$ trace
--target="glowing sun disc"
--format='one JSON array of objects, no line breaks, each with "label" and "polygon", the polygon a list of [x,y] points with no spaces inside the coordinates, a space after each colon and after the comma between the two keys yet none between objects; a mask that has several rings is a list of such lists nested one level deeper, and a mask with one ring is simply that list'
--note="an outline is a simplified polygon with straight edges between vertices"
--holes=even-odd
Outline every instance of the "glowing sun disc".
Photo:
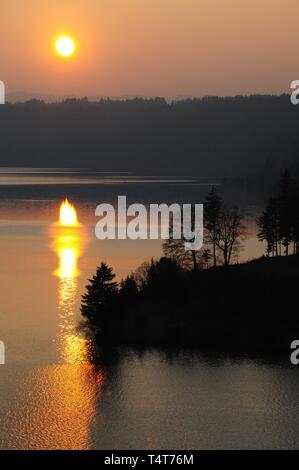
[{"label": "glowing sun disc", "polygon": [[66,36],[62,36],[57,39],[55,45],[56,50],[59,55],[66,57],[70,57],[75,52],[76,46],[74,40],[71,38]]}]

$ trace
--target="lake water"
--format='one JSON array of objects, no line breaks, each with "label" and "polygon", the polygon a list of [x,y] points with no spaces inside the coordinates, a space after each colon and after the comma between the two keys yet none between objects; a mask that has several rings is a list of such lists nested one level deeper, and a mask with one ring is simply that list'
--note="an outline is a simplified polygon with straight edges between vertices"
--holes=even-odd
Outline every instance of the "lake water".
[{"label": "lake water", "polygon": [[[81,171],[25,170],[5,169],[0,172],[0,285],[1,293],[0,316],[0,339],[5,342],[7,364],[0,366],[0,449],[146,449],[275,448],[296,448],[298,440],[299,374],[296,368],[289,365],[287,352],[285,361],[263,361],[246,358],[211,357],[183,352],[147,351],[142,354],[129,350],[120,350],[104,365],[92,365],[89,343],[78,330],[80,299],[88,279],[102,259],[112,265],[119,279],[134,270],[144,261],[162,254],[160,241],[97,241],[94,235],[95,218],[94,211],[98,203],[115,201],[117,195],[128,194],[128,200],[143,202],[189,202],[206,193],[210,185],[219,182],[189,178],[145,178],[140,176],[91,174]],[[74,201],[81,224],[74,232],[57,226],[60,201],[67,196]],[[259,256],[264,247],[256,242],[254,225],[248,216],[248,236],[241,259]],[[246,207],[252,215],[254,203],[249,201]]]}]

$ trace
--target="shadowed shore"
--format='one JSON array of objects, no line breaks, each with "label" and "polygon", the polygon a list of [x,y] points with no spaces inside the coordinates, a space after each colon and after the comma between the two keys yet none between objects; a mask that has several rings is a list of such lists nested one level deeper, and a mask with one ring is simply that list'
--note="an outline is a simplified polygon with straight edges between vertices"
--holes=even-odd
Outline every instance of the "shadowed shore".
[{"label": "shadowed shore", "polygon": [[112,269],[110,273],[112,277],[108,283],[113,291],[92,314],[82,307],[82,312],[86,319],[85,326],[92,334],[96,344],[138,346],[142,347],[169,346],[198,348],[205,350],[246,352],[255,351],[289,351],[290,344],[299,334],[298,295],[297,289],[299,269],[299,256],[262,258],[242,264],[218,267],[196,272],[182,271],[174,261],[164,257],[149,266],[142,286],[137,290],[133,283],[119,286],[114,283]]}]

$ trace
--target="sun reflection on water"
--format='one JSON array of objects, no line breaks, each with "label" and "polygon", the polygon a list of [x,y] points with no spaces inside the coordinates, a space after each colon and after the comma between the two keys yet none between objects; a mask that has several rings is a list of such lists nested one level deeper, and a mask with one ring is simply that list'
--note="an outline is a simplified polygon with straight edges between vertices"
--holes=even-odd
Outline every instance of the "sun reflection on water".
[{"label": "sun reflection on water", "polygon": [[52,247],[57,255],[59,262],[58,268],[53,274],[59,278],[58,296],[59,314],[59,334],[58,340],[60,357],[64,363],[75,364],[77,363],[86,364],[90,363],[90,343],[78,330],[79,315],[78,314],[79,308],[78,277],[80,273],[78,266],[78,260],[85,250],[87,243],[87,237],[83,226],[78,223],[76,209],[66,200],[61,204],[59,222],[52,226],[52,231],[51,235],[53,240]]},{"label": "sun reflection on water", "polygon": [[[101,395],[106,379],[105,368],[93,366],[91,354],[91,344],[78,329],[80,318],[79,311],[80,301],[78,280],[80,275],[79,266],[79,261],[88,243],[87,235],[84,226],[78,222],[75,208],[71,205],[66,206],[64,201],[64,210],[60,212],[60,220],[50,227],[51,248],[56,254],[58,261],[58,267],[53,273],[58,279],[58,301],[59,319],[57,341],[59,355],[61,364],[41,369],[36,376],[36,387],[38,396],[43,406],[36,405],[30,416],[30,420],[26,424],[26,433],[29,429],[30,440],[33,435],[34,448],[65,449],[90,449],[90,427],[96,412],[95,405],[96,401]],[[26,448],[32,448],[31,444],[25,436]]]}]

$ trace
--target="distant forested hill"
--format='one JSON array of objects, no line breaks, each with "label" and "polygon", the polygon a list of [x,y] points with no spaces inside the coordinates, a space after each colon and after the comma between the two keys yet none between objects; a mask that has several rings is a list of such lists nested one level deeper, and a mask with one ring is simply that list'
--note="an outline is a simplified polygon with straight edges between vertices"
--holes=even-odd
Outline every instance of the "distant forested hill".
[{"label": "distant forested hill", "polygon": [[167,103],[163,98],[149,99],[137,99],[121,101],[104,100],[94,103],[84,99],[78,100],[70,99],[61,103],[47,104],[38,100],[0,106],[0,166],[71,167],[90,167],[105,171],[129,171],[147,174],[171,174],[209,176],[232,176],[257,172],[261,170],[269,159],[279,166],[288,165],[297,158],[299,151],[299,106],[292,105],[288,95],[276,96],[258,96],[225,98],[211,97]]}]

